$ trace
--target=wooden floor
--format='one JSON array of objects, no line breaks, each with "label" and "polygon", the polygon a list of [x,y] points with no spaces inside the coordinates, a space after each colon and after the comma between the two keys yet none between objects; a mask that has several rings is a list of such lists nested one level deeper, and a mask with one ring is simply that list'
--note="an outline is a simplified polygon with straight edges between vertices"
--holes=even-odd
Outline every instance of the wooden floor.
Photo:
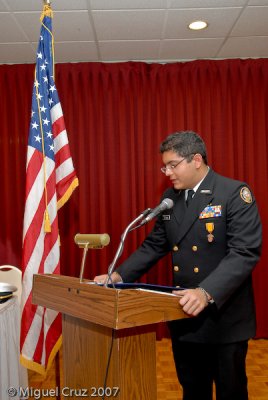
[{"label": "wooden floor", "polygon": [[[268,340],[251,340],[249,343],[249,349],[247,359],[247,372],[248,378],[249,400],[268,400]],[[157,342],[157,399],[150,399],[153,400],[182,400],[182,392],[177,380],[174,364],[172,356],[171,344],[169,339],[164,339]],[[40,375],[29,370],[29,388],[42,388],[46,389],[55,388],[59,386],[63,387],[62,374],[56,373],[56,370],[62,370],[62,358],[61,355],[58,359],[58,365],[54,362],[44,381]],[[30,397],[30,399],[34,399],[34,397]],[[51,396],[50,399],[55,398]],[[137,400],[143,400],[141,399],[134,399]]]},{"label": "wooden floor", "polygon": [[[249,343],[249,349],[247,357],[247,368],[248,382],[249,400],[268,400],[268,340],[251,340]],[[175,369],[172,357],[171,343],[167,338],[157,343],[157,400],[182,400],[182,391],[177,381]]]}]

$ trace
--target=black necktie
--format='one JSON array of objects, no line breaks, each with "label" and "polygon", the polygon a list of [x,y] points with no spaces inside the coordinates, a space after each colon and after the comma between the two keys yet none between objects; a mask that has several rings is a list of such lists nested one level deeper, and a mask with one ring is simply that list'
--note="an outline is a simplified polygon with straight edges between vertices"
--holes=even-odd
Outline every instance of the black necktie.
[{"label": "black necktie", "polygon": [[196,192],[192,189],[188,190],[186,202],[187,207],[188,207],[193,198],[193,196],[195,193]]}]

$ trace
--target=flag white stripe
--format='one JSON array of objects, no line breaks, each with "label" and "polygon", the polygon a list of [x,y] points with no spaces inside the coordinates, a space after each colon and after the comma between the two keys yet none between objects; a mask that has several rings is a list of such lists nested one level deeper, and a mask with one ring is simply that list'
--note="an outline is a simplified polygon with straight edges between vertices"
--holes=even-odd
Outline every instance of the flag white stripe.
[{"label": "flag white stripe", "polygon": [[58,264],[60,255],[59,248],[59,242],[58,238],[57,238],[53,246],[46,259],[44,263],[44,273],[53,273]]},{"label": "flag white stripe", "polygon": [[63,116],[62,108],[60,103],[58,103],[52,107],[50,112],[51,114],[52,125],[53,123],[54,125],[54,122],[58,119]]},{"label": "flag white stripe", "polygon": [[[23,230],[23,241],[26,234],[34,218],[44,192],[44,168],[42,167],[39,172],[33,184],[26,200],[25,207],[24,225]],[[55,162],[52,160],[46,157],[46,171],[47,179],[50,177],[54,170],[55,166]]]},{"label": "flag white stripe", "polygon": [[28,165],[29,163],[35,151],[36,151],[34,147],[30,146],[28,146],[27,152],[27,156],[26,169],[27,171]]},{"label": "flag white stripe", "polygon": [[33,359],[33,357],[39,338],[42,326],[42,321],[44,312],[44,308],[40,306],[37,307],[37,308],[29,330],[25,339],[22,349],[22,353],[26,355],[29,360]]},{"label": "flag white stripe", "polygon": [[63,130],[54,140],[54,149],[55,155],[63,146],[68,145],[68,141],[67,134],[66,130]]},{"label": "flag white stripe", "polygon": [[[58,314],[58,312],[50,309],[46,309],[45,311],[44,320],[44,342],[46,341],[46,337],[50,327],[56,318]],[[44,366],[45,363],[46,353],[46,348],[47,347],[43,346],[43,350],[42,355],[41,362]]]},{"label": "flag white stripe", "polygon": [[22,308],[23,309],[31,292],[32,288],[32,278],[33,274],[37,274],[39,269],[40,263],[42,259],[44,248],[44,238],[45,234],[43,228],[44,227],[42,227],[37,241],[26,268],[24,273],[23,280],[23,289],[22,296],[21,300]]},{"label": "flag white stripe", "polygon": [[69,158],[61,164],[57,169],[56,167],[56,183],[57,183],[74,171],[74,168],[73,163],[71,158]]}]

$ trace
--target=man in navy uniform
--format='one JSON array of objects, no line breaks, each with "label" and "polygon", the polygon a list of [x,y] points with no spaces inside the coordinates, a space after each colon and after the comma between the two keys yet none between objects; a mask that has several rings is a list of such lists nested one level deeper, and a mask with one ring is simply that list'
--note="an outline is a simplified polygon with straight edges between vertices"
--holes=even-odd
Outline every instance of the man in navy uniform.
[{"label": "man in navy uniform", "polygon": [[[180,286],[187,289],[174,291],[179,297],[179,302],[183,309],[191,318],[169,322],[173,352],[178,378],[183,387],[183,400],[211,400],[213,383],[215,382],[217,400],[248,400],[246,371],[245,364],[249,338],[255,336],[255,313],[251,274],[260,256],[262,237],[261,223],[256,203],[248,184],[217,175],[207,164],[206,146],[200,136],[189,130],[169,135],[160,146],[164,166],[160,169],[172,181],[173,187],[166,190],[162,198],[171,198],[174,203],[173,209],[162,212],[158,218],[152,231],[137,250],[112,274],[112,281],[133,282],[146,272],[162,257],[171,251],[174,276],[174,286]],[[101,275],[94,279],[99,282],[103,281],[107,276]]]}]

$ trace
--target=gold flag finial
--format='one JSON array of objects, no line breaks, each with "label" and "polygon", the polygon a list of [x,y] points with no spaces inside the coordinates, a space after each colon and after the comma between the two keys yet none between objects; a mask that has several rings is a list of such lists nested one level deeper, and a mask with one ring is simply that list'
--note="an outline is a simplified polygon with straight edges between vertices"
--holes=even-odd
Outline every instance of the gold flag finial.
[{"label": "gold flag finial", "polygon": [[42,0],[44,1],[44,5],[43,9],[40,19],[42,22],[44,18],[45,17],[47,16],[53,18],[53,12],[51,8],[51,4],[50,0]]}]

